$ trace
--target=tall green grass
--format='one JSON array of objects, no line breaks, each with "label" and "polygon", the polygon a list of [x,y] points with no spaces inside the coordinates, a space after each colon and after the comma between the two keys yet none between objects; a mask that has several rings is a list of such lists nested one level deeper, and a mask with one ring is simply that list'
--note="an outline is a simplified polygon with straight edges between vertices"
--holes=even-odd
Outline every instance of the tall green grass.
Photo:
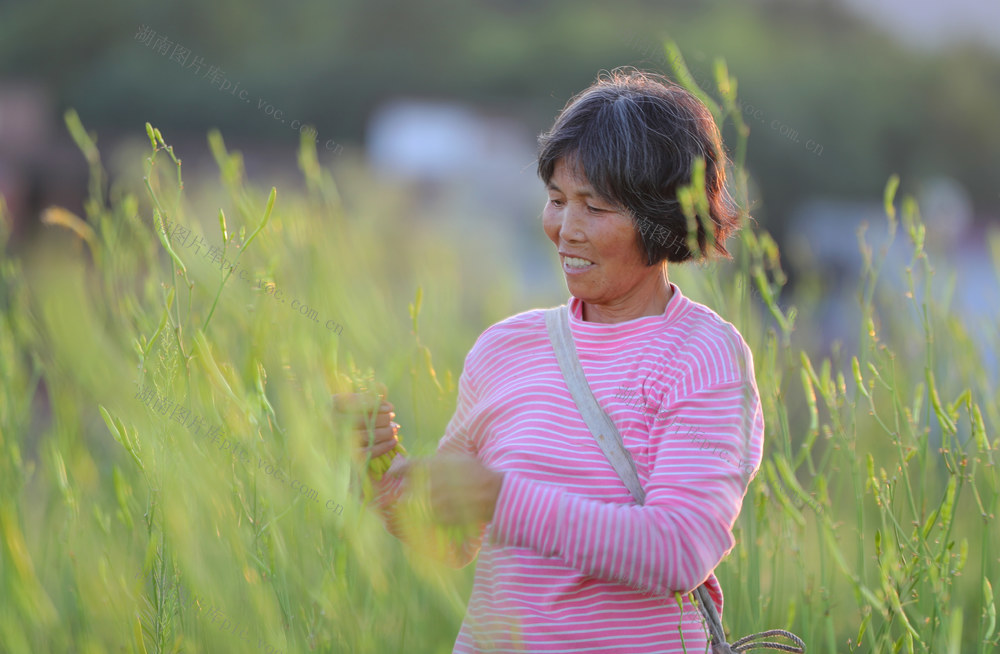
[{"label": "tall green grass", "polygon": [[[352,183],[339,189],[306,139],[299,156],[303,190],[258,189],[246,182],[240,154],[228,151],[218,133],[208,137],[221,177],[193,188],[166,138],[151,127],[141,186],[108,181],[94,140],[71,111],[66,123],[91,168],[91,193],[83,218],[55,208],[46,213],[47,233],[39,247],[0,263],[0,650],[13,652],[449,652],[464,613],[473,569],[453,571],[406,548],[385,532],[352,481],[361,465],[329,406],[329,395],[370,379],[386,383],[411,455],[431,454],[454,407],[457,374],[476,336],[492,322],[523,309],[497,272],[507,260],[461,259],[470,242],[405,217],[409,199],[345,166],[340,174]],[[735,634],[781,626],[801,634],[813,652],[989,652],[997,649],[996,594],[1000,557],[997,387],[981,366],[987,355],[929,289],[930,276],[945,274],[947,261],[930,266],[917,206],[909,197],[897,201],[893,178],[883,198],[890,237],[909,244],[906,294],[883,282],[886,243],[861,243],[866,265],[858,281],[859,348],[825,358],[812,354],[818,293],[787,291],[777,246],[766,233],[749,225],[739,235],[733,262],[671,268],[672,281],[739,327],[754,353],[767,430],[764,468],[752,483],[736,530],[737,546],[717,571],[726,594],[725,624]],[[734,133],[734,191],[746,208],[747,175],[743,166],[748,134],[736,101],[736,85],[719,62],[716,90],[695,90]],[[245,281],[162,229],[180,223],[248,272]],[[144,389],[204,419],[198,432],[135,398]],[[693,86],[678,52],[668,50],[677,78]],[[316,492],[308,497],[289,488],[293,478]],[[532,306],[554,305],[566,298],[538,296]],[[9,238],[6,215],[0,222],[0,244]],[[292,299],[308,306],[306,314],[290,308]],[[805,272],[798,289],[814,288]]]}]

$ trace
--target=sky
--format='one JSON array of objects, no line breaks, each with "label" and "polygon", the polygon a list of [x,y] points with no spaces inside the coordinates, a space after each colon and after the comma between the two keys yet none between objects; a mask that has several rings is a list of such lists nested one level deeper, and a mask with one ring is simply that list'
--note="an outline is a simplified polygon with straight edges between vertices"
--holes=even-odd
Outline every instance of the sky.
[{"label": "sky", "polygon": [[1000,53],[1000,0],[841,0],[844,4],[860,15],[866,17],[904,42],[916,47],[935,48],[957,42],[974,41],[986,44]]}]

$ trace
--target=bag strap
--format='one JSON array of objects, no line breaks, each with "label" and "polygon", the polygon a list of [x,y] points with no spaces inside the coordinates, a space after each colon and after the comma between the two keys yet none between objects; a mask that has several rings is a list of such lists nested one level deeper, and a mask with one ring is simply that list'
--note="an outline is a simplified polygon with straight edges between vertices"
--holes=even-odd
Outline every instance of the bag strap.
[{"label": "bag strap", "polygon": [[546,324],[556,355],[557,361],[571,393],[588,427],[610,463],[622,480],[637,503],[641,505],[645,502],[645,493],[639,481],[635,462],[624,446],[620,433],[611,419],[598,403],[587,381],[575,349],[568,320],[568,312],[563,310],[566,305],[545,311]]},{"label": "bag strap", "polygon": [[[622,436],[610,417],[600,406],[590,387],[578,357],[569,324],[569,305],[563,305],[545,310],[544,317],[547,330],[560,369],[572,396],[586,424],[608,460],[638,504],[644,505],[645,493],[639,481],[637,469],[634,460],[624,446]],[[738,653],[757,648],[769,648],[783,651],[805,653],[805,644],[797,636],[783,630],[772,630],[743,638],[730,645],[726,642],[721,619],[705,585],[701,584],[694,592],[698,604],[710,632],[714,654]],[[798,647],[769,642],[751,642],[762,636],[783,636],[797,643]]]}]

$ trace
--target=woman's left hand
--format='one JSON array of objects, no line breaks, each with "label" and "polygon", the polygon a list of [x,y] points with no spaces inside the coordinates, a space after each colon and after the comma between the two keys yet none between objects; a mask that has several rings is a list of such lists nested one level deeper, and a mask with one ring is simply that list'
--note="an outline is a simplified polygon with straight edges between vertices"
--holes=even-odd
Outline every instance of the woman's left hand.
[{"label": "woman's left hand", "polygon": [[429,491],[429,498],[435,520],[445,525],[486,523],[492,520],[502,485],[504,474],[484,466],[476,457],[464,454],[443,453],[427,459],[406,461],[388,474],[392,476],[407,476],[410,480],[411,489],[419,493]]}]

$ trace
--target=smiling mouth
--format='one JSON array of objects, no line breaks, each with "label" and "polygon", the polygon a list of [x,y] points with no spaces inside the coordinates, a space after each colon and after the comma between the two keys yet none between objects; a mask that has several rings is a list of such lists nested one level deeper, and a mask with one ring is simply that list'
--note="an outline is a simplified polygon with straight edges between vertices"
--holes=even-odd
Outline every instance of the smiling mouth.
[{"label": "smiling mouth", "polygon": [[596,266],[597,265],[588,260],[577,257],[569,256],[563,256],[563,268],[568,273],[582,272],[587,270]]}]

